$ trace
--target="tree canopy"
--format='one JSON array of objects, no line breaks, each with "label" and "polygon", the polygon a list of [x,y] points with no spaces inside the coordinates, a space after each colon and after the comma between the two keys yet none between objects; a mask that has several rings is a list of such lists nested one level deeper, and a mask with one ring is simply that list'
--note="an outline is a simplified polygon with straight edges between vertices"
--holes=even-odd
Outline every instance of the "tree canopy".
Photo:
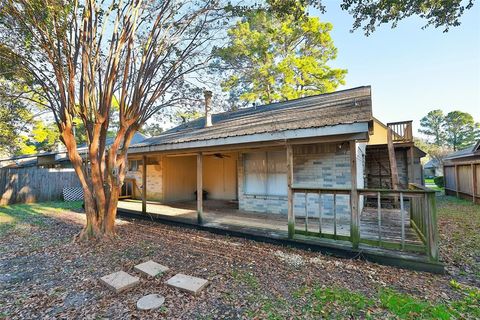
[{"label": "tree canopy", "polygon": [[[424,28],[431,26],[438,28],[443,28],[443,32],[448,32],[450,28],[459,26],[461,23],[460,19],[465,12],[473,7],[475,0],[375,0],[363,1],[365,0],[341,0],[338,3],[342,10],[346,11],[353,16],[354,20],[352,30],[362,29],[367,36],[375,31],[376,27],[386,24],[391,24],[392,28],[396,27],[401,20],[415,15],[425,21]],[[269,0],[268,2],[272,10],[281,14],[285,14],[298,13],[298,2],[301,6],[312,5],[318,8],[323,12],[328,9],[324,0]]]},{"label": "tree canopy", "polygon": [[334,91],[339,85],[344,83],[344,77],[347,71],[330,67],[327,63],[336,58],[337,52],[330,34],[333,24],[322,22],[316,17],[307,17],[299,19],[292,15],[275,16],[262,10],[258,10],[247,14],[228,31],[228,41],[227,45],[217,50],[216,55],[217,59],[214,67],[228,76],[222,83],[223,91],[236,92],[241,100],[248,102],[270,103]]},{"label": "tree canopy", "polygon": [[445,115],[442,110],[437,109],[431,111],[424,117],[420,121],[421,129],[418,131],[428,136],[433,137],[433,144],[438,147],[445,146],[454,150],[458,150],[474,143],[478,139],[480,138],[480,124],[474,120],[471,114],[460,111],[452,111]]},{"label": "tree canopy", "polygon": [[433,143],[438,146],[442,145],[444,142],[444,133],[443,128],[445,117],[442,110],[438,109],[430,111],[425,117],[420,120],[420,124],[422,128],[418,131],[428,136],[433,136]]},{"label": "tree canopy", "polygon": [[479,137],[480,124],[475,122],[472,116],[468,113],[460,111],[453,111],[448,113],[445,117],[444,127],[445,131],[445,140],[448,145],[452,146],[454,150],[457,150],[468,146],[475,142]]}]

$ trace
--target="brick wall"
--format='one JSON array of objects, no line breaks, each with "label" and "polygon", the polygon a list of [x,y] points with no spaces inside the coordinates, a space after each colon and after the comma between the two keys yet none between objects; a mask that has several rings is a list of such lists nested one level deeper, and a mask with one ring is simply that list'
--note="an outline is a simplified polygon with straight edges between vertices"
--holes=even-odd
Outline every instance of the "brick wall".
[{"label": "brick wall", "polygon": [[[334,143],[328,144],[320,144],[300,146],[294,147],[294,156],[293,160],[294,168],[294,184],[299,185],[313,187],[340,188],[351,188],[351,177],[349,147],[348,143],[341,144]],[[287,214],[288,209],[287,197],[285,196],[245,195],[243,186],[244,180],[243,156],[240,154],[238,169],[238,182],[239,206],[241,210],[259,212],[263,212],[281,214]],[[318,194],[308,194],[307,199],[307,208],[310,216],[319,215],[319,198]],[[294,211],[296,216],[304,216],[305,212],[305,194],[294,194]],[[349,214],[349,195],[338,195],[336,209],[338,215]],[[333,215],[333,196],[329,195],[322,195],[322,215]]]},{"label": "brick wall", "polygon": [[[148,159],[147,166],[147,200],[152,200],[159,201],[163,200],[163,189],[162,160],[160,156],[154,157]],[[139,166],[138,171],[127,171],[126,178],[135,180],[136,190],[135,188],[134,197],[137,199],[141,199],[143,183],[142,178],[143,166]]]}]

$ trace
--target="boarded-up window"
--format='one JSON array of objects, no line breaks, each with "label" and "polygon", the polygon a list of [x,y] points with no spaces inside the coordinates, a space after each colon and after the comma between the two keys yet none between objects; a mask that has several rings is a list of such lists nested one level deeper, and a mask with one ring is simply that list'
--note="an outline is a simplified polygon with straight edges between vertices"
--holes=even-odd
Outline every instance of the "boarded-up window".
[{"label": "boarded-up window", "polygon": [[284,151],[272,151],[268,152],[263,152],[247,153],[244,158],[245,180],[244,192],[247,194],[258,195],[270,195],[283,196],[287,195],[287,182],[286,155]]},{"label": "boarded-up window", "polygon": [[244,192],[247,194],[251,194],[262,195],[266,194],[266,160],[265,153],[251,153],[245,154],[245,160],[244,164],[245,172],[245,183]]}]

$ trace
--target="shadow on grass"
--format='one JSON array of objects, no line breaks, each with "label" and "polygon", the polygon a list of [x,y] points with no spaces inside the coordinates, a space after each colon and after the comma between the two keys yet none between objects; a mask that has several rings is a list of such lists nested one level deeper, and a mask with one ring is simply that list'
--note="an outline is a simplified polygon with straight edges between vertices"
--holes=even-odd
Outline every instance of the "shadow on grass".
[{"label": "shadow on grass", "polygon": [[[82,201],[62,202],[58,201],[56,202],[49,202],[29,204],[19,204],[3,206],[0,206],[0,235],[5,233],[14,228],[19,224],[41,226],[45,226],[52,217],[51,213],[58,213],[65,210],[69,210],[78,212],[82,211]],[[46,213],[50,213],[50,215],[45,215]]]}]

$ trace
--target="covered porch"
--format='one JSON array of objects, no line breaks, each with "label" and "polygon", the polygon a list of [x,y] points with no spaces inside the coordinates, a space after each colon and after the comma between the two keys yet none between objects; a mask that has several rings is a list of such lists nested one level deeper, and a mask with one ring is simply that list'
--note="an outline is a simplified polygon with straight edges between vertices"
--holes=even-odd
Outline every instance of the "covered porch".
[{"label": "covered porch", "polygon": [[[121,215],[173,224],[186,227],[191,227],[212,232],[250,238],[257,240],[301,247],[348,257],[362,257],[376,262],[433,272],[443,272],[443,266],[432,258],[435,243],[425,237],[436,237],[436,230],[428,231],[427,214],[420,216],[422,208],[429,208],[425,201],[429,199],[422,190],[406,190],[397,196],[391,197],[392,193],[363,189],[358,192],[363,197],[371,196],[376,201],[390,197],[392,205],[380,205],[380,209],[374,205],[366,205],[359,214],[359,239],[356,247],[352,240],[351,215],[331,215],[326,212],[319,215],[295,215],[294,233],[293,238],[289,233],[288,215],[280,215],[239,210],[237,201],[213,200],[203,200],[202,205],[202,218],[200,222],[196,200],[163,203],[152,201],[146,201],[146,211],[142,213],[142,200],[124,199],[119,201],[118,210]],[[321,190],[326,195],[334,190]],[[402,209],[395,208],[397,200]],[[336,194],[342,194],[340,190],[335,190]],[[312,189],[307,194],[314,194]],[[304,196],[303,192],[299,195]]]}]

